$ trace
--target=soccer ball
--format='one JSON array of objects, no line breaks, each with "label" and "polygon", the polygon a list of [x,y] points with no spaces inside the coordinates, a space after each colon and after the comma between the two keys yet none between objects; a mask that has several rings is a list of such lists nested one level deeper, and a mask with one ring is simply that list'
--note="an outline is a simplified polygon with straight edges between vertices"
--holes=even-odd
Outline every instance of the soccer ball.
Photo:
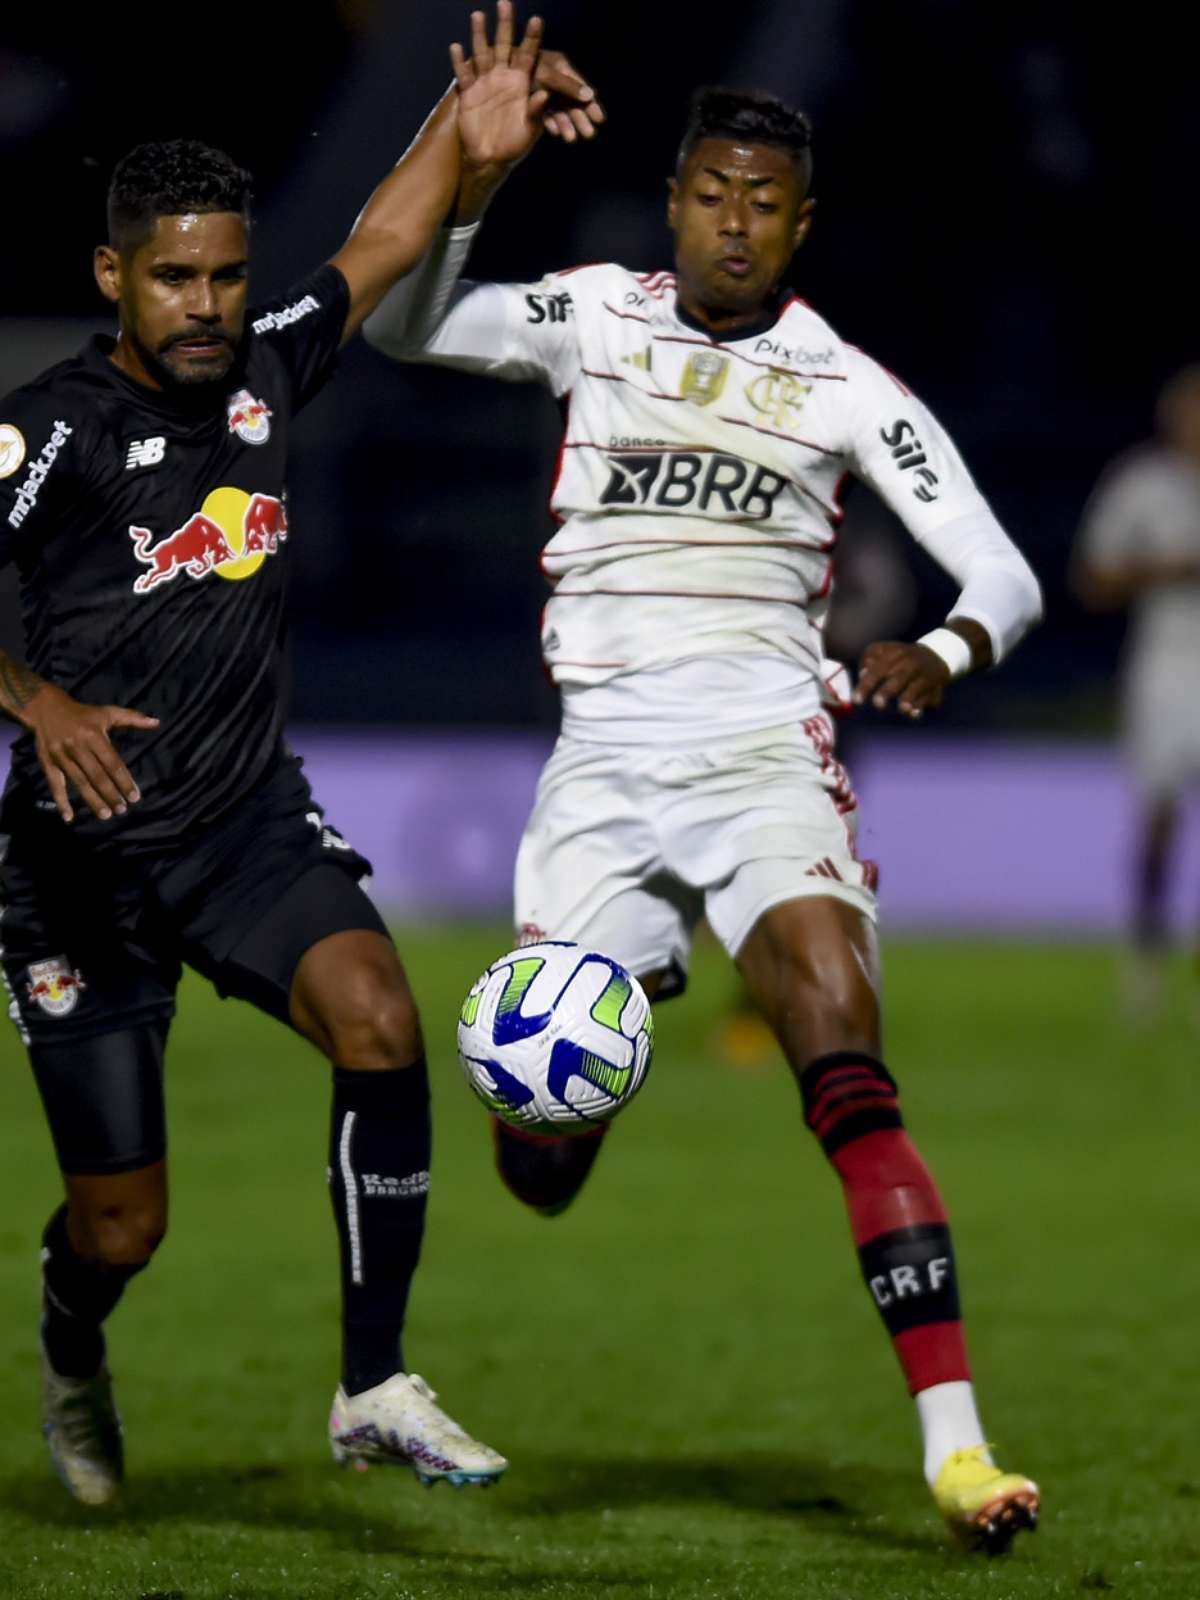
[{"label": "soccer ball", "polygon": [[650,1067],[653,1045],[653,1024],[648,999],[635,978],[611,958],[567,941],[547,941],[515,950],[493,963],[472,987],[462,1007],[458,1028],[458,1056],[469,1083],[488,1108],[509,1124],[532,1132],[570,1134],[609,1120],[636,1095]]}]

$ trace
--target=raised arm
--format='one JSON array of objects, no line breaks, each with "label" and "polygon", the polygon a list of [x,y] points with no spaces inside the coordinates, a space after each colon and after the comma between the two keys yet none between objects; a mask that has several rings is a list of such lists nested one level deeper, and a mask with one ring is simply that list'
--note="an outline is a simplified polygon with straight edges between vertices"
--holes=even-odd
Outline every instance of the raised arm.
[{"label": "raised arm", "polygon": [[370,196],[345,244],[332,259],[350,285],[350,304],[342,339],[351,338],[389,289],[422,259],[460,192],[461,166],[460,115],[470,124],[477,169],[502,176],[531,147],[551,119],[555,133],[574,139],[582,126],[593,127],[597,110],[592,90],[561,56],[541,51],[542,19],[532,17],[519,44],[515,45],[512,0],[498,0],[495,41],[489,43],[484,13],[471,13],[471,58],[456,44],[451,49],[456,81],[439,102],[399,163]]}]

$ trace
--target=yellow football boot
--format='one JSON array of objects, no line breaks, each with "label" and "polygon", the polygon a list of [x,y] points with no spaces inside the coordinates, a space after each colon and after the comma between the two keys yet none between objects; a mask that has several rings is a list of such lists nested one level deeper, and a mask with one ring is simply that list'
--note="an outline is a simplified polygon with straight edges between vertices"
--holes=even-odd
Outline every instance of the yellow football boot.
[{"label": "yellow football boot", "polygon": [[934,1500],[955,1539],[967,1549],[993,1555],[1005,1552],[1016,1534],[1023,1529],[1035,1530],[1040,1510],[1040,1492],[1036,1483],[1020,1474],[1006,1473],[983,1459],[987,1446],[952,1452],[943,1462],[932,1487]]}]

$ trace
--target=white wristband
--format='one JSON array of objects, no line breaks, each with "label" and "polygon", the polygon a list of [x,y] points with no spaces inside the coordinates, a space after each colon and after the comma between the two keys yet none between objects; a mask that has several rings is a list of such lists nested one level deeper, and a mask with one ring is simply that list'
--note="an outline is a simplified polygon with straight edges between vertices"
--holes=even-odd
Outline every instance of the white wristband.
[{"label": "white wristband", "polygon": [[972,669],[973,657],[971,646],[960,634],[947,627],[939,627],[920,637],[916,642],[935,653],[946,664],[952,679],[957,679]]}]

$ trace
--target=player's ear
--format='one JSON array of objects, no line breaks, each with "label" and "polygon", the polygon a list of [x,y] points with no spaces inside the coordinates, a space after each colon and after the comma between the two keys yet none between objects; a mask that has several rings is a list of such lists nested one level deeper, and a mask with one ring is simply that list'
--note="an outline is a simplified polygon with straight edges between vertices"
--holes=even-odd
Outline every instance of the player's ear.
[{"label": "player's ear", "polygon": [[798,249],[805,241],[810,231],[816,206],[815,198],[806,198],[799,209],[794,235],[793,250]]},{"label": "player's ear", "polygon": [[93,265],[95,278],[100,291],[104,298],[114,304],[119,302],[121,286],[121,263],[119,253],[109,245],[100,245],[95,248]]},{"label": "player's ear", "polygon": [[672,176],[667,179],[668,198],[667,213],[668,226],[674,229],[676,223],[676,218],[679,194],[679,188],[676,178]]}]

